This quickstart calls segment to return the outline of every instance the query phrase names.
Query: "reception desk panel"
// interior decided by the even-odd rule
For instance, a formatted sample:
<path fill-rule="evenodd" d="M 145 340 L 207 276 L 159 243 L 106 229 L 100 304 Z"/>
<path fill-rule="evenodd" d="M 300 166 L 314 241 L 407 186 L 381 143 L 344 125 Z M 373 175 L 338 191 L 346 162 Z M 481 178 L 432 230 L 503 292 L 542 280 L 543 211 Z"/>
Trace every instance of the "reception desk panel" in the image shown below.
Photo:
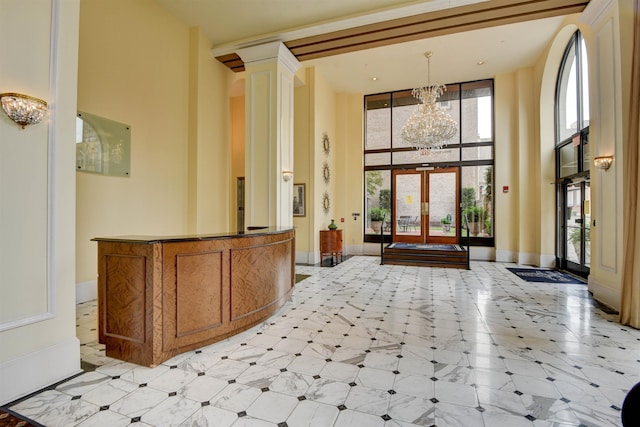
<path fill-rule="evenodd" d="M 237 322 L 248 316 L 259 314 L 263 310 L 269 310 L 270 306 L 279 302 L 290 290 L 291 265 L 288 261 L 288 254 L 292 253 L 292 246 L 291 241 L 272 242 L 265 239 L 260 245 L 241 248 L 235 248 L 231 250 L 231 322 Z"/>
<path fill-rule="evenodd" d="M 154 245 L 126 245 L 110 242 L 100 242 L 98 246 L 98 334 L 99 342 L 105 344 L 108 356 L 133 361 L 142 365 L 153 365 L 153 342 L 162 342 L 157 339 L 159 334 L 154 328 L 154 323 L 162 321 L 158 309 L 162 304 L 161 288 L 162 268 L 161 247 Z"/>
<path fill-rule="evenodd" d="M 295 235 L 293 229 L 277 229 L 269 228 L 233 235 L 161 237 L 157 238 L 137 236 L 93 239 L 98 242 L 99 272 L 98 285 L 99 339 L 106 347 L 107 356 L 143 365 L 154 366 L 180 353 L 218 341 L 253 326 L 275 313 L 290 297 L 295 279 Z"/>
<path fill-rule="evenodd" d="M 228 254 L 227 243 L 224 239 L 198 242 L 180 242 L 163 245 L 164 270 L 163 287 L 164 300 L 163 309 L 163 351 L 172 351 L 210 339 L 218 335 L 223 335 L 228 316 L 228 293 L 225 289 L 225 284 L 228 280 Z"/>

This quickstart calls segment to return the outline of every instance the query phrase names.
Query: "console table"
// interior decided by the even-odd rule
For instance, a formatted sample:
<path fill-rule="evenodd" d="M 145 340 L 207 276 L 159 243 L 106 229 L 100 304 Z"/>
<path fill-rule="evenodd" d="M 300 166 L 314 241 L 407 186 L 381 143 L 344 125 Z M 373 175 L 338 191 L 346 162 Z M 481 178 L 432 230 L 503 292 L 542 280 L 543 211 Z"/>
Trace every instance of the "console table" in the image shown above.
<path fill-rule="evenodd" d="M 320 246 L 321 264 L 322 266 L 323 257 L 327 255 L 331 256 L 331 264 L 332 266 L 342 261 L 342 230 L 337 229 L 335 230 L 320 230 Z"/>
<path fill-rule="evenodd" d="M 98 243 L 98 312 L 99 342 L 105 344 L 107 356 L 146 366 L 155 366 L 180 353 L 210 344 L 245 330 L 266 319 L 284 305 L 291 295 L 295 279 L 295 231 L 290 229 L 267 228 L 227 234 L 162 237 L 134 236 L 95 238 Z"/>

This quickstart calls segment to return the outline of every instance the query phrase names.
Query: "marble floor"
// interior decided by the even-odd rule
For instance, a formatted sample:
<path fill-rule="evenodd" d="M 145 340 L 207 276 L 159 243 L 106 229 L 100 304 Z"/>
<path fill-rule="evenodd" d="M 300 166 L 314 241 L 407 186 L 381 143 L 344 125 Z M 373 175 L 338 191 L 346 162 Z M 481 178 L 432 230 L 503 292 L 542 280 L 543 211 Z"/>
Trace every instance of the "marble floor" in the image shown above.
<path fill-rule="evenodd" d="M 617 325 L 615 316 L 602 312 L 591 298 L 585 285 L 526 283 L 505 269 L 513 264 L 471 262 L 471 271 L 463 270 L 379 265 L 378 257 L 353 257 L 333 268 L 297 266 L 295 272 L 311 276 L 297 284 L 291 301 L 268 321 L 230 339 L 180 355 L 152 369 L 104 357 L 104 348 L 96 343 L 95 301 L 78 306 L 78 335 L 82 341 L 82 359 L 97 368 L 12 406 L 12 410 L 48 426 L 232 426 L 405 427 L 414 426 L 509 427 L 620 426 L 620 409 L 626 392 L 640 380 L 640 331 Z"/>

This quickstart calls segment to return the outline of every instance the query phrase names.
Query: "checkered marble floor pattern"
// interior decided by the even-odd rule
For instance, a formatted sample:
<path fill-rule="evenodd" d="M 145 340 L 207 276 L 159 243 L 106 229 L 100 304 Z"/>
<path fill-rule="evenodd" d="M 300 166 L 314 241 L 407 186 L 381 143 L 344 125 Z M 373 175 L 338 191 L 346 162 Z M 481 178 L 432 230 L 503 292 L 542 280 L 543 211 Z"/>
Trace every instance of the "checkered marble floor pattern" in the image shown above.
<path fill-rule="evenodd" d="M 12 406 L 12 410 L 48 426 L 232 426 L 405 427 L 414 426 L 509 427 L 620 426 L 620 408 L 627 391 L 640 379 L 640 332 L 615 323 L 616 317 L 600 310 L 590 297 L 585 285 L 562 285 L 525 282 L 504 269 L 512 264 L 473 262 L 471 270 L 394 266 L 380 266 L 378 257 L 354 257 L 333 268 L 296 266 L 296 273 L 312 275 L 296 285 L 292 299 L 275 317 L 230 339 L 178 356 L 152 369 L 104 357 L 104 348 L 96 343 L 95 301 L 78 306 L 78 334 L 82 341 L 82 359 L 99 367 Z"/>

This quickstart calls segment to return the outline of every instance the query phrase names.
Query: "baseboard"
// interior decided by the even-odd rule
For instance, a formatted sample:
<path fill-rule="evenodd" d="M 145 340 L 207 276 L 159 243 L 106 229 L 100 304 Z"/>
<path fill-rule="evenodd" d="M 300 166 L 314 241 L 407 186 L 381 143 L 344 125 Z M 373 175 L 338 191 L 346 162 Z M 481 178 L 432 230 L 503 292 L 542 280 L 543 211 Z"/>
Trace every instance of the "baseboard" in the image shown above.
<path fill-rule="evenodd" d="M 515 253 L 512 251 L 504 250 L 500 250 L 496 249 L 495 256 L 496 254 L 496 262 L 500 262 L 515 263 L 517 262 L 517 258 Z"/>
<path fill-rule="evenodd" d="M 76 304 L 82 303 L 93 300 L 97 299 L 97 283 L 96 279 L 91 281 L 82 282 L 76 284 Z"/>
<path fill-rule="evenodd" d="M 594 299 L 608 307 L 612 308 L 619 312 L 620 309 L 621 293 L 621 289 L 613 289 L 599 282 L 591 274 L 588 279 L 588 289 L 592 294 Z"/>
<path fill-rule="evenodd" d="M 361 244 L 357 245 L 350 245 L 344 246 L 343 250 L 345 251 L 345 255 L 356 256 L 364 255 L 363 250 L 363 246 L 364 245 Z"/>
<path fill-rule="evenodd" d="M 541 254 L 539 258 L 539 262 L 538 266 L 542 268 L 555 268 L 556 266 L 556 256 L 554 255 L 549 255 Z"/>
<path fill-rule="evenodd" d="M 475 261 L 496 261 L 496 251 L 494 247 L 470 246 L 469 250 L 469 254 L 470 260 Z"/>
<path fill-rule="evenodd" d="M 81 372 L 80 365 L 80 342 L 75 337 L 46 348 L 32 352 L 9 361 L 0 363 L 0 377 L 2 381 L 0 388 L 0 405 L 5 405 L 31 393 L 35 392 Z"/>
<path fill-rule="evenodd" d="M 540 254 L 519 252 L 517 258 L 517 262 L 518 264 L 523 265 L 538 266 L 539 260 L 539 255 Z"/>

